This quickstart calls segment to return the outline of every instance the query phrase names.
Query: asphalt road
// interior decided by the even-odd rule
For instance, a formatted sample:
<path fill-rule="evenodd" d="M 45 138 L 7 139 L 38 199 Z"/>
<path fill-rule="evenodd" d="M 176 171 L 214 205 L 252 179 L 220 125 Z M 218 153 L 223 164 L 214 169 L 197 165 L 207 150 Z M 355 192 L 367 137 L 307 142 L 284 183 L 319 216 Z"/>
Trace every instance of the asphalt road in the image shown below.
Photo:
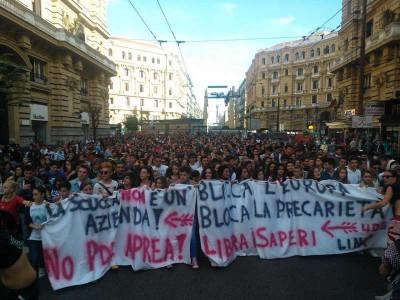
<path fill-rule="evenodd" d="M 147 299 L 241 299 L 296 300 L 310 299 L 325 300 L 368 300 L 384 293 L 385 281 L 376 273 L 380 260 L 366 255 L 351 254 L 347 255 L 303 257 L 295 257 L 287 259 L 261 260 L 255 257 L 248 257 L 238 258 L 233 264 L 226 268 L 211 268 L 205 260 L 201 260 L 201 269 L 193 270 L 187 265 L 176 265 L 171 270 L 164 269 L 135 272 L 129 267 L 124 267 L 114 271 L 109 271 L 105 276 L 94 283 L 64 289 L 53 292 L 47 279 L 41 279 L 40 286 L 42 299 L 79 300 Z"/>

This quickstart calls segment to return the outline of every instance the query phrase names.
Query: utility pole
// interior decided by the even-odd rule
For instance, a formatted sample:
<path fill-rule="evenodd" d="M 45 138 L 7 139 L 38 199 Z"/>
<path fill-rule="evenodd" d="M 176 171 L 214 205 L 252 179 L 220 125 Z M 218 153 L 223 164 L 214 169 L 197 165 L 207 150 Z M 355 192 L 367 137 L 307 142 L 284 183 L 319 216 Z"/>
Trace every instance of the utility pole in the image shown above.
<path fill-rule="evenodd" d="M 362 0 L 361 19 L 360 53 L 359 64 L 359 84 L 358 107 L 358 115 L 364 115 L 364 84 L 365 62 L 365 55 L 366 33 L 366 26 L 367 4 L 367 0 Z"/>

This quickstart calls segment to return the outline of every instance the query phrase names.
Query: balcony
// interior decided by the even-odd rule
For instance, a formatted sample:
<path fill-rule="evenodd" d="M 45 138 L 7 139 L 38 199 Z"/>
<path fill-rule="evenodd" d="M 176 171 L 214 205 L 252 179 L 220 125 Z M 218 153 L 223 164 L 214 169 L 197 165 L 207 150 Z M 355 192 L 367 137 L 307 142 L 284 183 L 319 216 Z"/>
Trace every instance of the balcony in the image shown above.
<path fill-rule="evenodd" d="M 311 91 L 311 93 L 317 93 L 318 92 L 318 88 L 312 88 Z"/>
<path fill-rule="evenodd" d="M 278 77 L 274 78 L 272 78 L 271 81 L 271 83 L 278 83 L 280 80 L 280 78 Z"/>
<path fill-rule="evenodd" d="M 319 72 L 315 73 L 312 73 L 311 77 L 313 78 L 320 77 L 321 76 Z"/>
<path fill-rule="evenodd" d="M 367 53 L 376 49 L 390 42 L 395 41 L 400 39 L 400 22 L 393 22 L 385 26 L 385 28 L 379 31 L 368 38 L 366 40 L 366 53 Z"/>
<path fill-rule="evenodd" d="M 59 42 L 67 44 L 67 47 L 73 47 L 76 52 L 80 51 L 83 55 L 87 55 L 97 63 L 102 65 L 102 67 L 108 69 L 108 72 L 115 73 L 115 64 L 110 60 L 98 51 L 92 48 L 84 42 L 75 36 L 69 33 L 62 28 L 57 28 L 53 25 L 39 16 L 22 4 L 14 0 L 0 0 L 0 15 L 4 14 L 2 10 L 19 18 L 40 31 Z"/>
<path fill-rule="evenodd" d="M 333 87 L 331 86 L 327 86 L 326 89 L 326 91 L 332 91 L 333 89 Z"/>
<path fill-rule="evenodd" d="M 335 60 L 332 63 L 330 70 L 331 73 L 345 66 L 346 65 L 351 63 L 359 58 L 359 48 L 352 50 L 347 53 L 344 55 L 339 57 Z"/>
<path fill-rule="evenodd" d="M 88 92 L 86 88 L 81 88 L 80 91 L 80 95 L 83 96 L 87 96 L 88 94 Z"/>
<path fill-rule="evenodd" d="M 304 80 L 305 77 L 304 74 L 302 75 L 296 75 L 296 80 Z"/>
<path fill-rule="evenodd" d="M 296 90 L 294 93 L 297 95 L 299 95 L 304 94 L 304 90 Z"/>

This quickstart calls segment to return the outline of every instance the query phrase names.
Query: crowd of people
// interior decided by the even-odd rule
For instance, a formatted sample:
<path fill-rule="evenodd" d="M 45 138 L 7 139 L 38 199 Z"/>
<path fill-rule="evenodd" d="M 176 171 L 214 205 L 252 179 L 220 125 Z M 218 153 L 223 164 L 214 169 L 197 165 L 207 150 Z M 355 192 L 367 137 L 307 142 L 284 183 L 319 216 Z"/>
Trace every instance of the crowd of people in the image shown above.
<path fill-rule="evenodd" d="M 232 134 L 215 134 L 200 134 L 155 135 L 133 134 L 117 138 L 106 138 L 96 143 L 81 144 L 72 142 L 64 145 L 50 146 L 39 144 L 33 144 L 23 152 L 16 146 L 0 146 L 0 212 L 7 212 L 11 217 L 10 224 L 14 222 L 14 234 L 23 240 L 29 248 L 30 262 L 39 275 L 43 276 L 42 267 L 43 263 L 40 233 L 43 223 L 46 219 L 46 205 L 66 199 L 72 193 L 98 194 L 106 197 L 111 196 L 115 191 L 137 187 L 158 188 L 162 189 L 178 183 L 197 184 L 203 179 L 213 179 L 229 181 L 260 180 L 281 183 L 288 179 L 336 180 L 344 184 L 356 184 L 364 188 L 375 188 L 384 195 L 383 200 L 364 208 L 369 209 L 392 204 L 395 216 L 400 216 L 400 190 L 398 186 L 397 171 L 400 167 L 395 156 L 383 154 L 379 148 L 368 145 L 368 149 L 360 150 L 352 141 L 347 145 L 337 146 L 334 139 L 323 143 L 315 139 L 306 141 L 274 140 L 265 136 L 247 136 Z M 386 255 L 381 270 L 386 276 L 400 267 L 391 263 L 393 255 L 398 255 L 393 243 L 391 250 L 392 256 Z M 191 248 L 192 264 L 193 268 L 199 268 L 195 246 Z"/>

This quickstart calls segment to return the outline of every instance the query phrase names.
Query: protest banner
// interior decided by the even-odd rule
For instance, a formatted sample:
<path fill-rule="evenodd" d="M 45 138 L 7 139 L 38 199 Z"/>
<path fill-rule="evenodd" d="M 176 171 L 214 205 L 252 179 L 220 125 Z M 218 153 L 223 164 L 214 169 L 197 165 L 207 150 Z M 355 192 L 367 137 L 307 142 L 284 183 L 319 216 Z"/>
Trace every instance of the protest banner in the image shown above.
<path fill-rule="evenodd" d="M 87 283 L 98 279 L 113 265 L 131 265 L 136 270 L 162 267 L 174 263 L 190 263 L 190 240 L 194 215 L 196 194 L 193 186 L 183 185 L 177 185 L 167 190 L 134 189 L 122 191 L 109 198 L 77 194 L 63 201 L 50 211 L 51 218 L 45 225 L 42 230 L 43 251 L 45 263 L 51 285 L 55 290 L 69 286 Z"/>
<path fill-rule="evenodd" d="M 226 266 L 238 256 L 247 255 L 257 255 L 261 258 L 281 258 L 299 255 L 314 255 L 337 254 L 362 250 L 370 248 L 385 248 L 387 222 L 392 211 L 387 207 L 363 213 L 362 208 L 366 205 L 377 200 L 381 196 L 373 189 L 366 189 L 353 185 L 344 185 L 336 181 L 325 181 L 320 183 L 310 180 L 289 180 L 282 184 L 257 181 L 247 181 L 240 183 L 230 183 L 218 181 L 202 181 L 199 187 L 198 202 L 198 215 L 202 250 L 214 263 L 220 266 Z"/>

